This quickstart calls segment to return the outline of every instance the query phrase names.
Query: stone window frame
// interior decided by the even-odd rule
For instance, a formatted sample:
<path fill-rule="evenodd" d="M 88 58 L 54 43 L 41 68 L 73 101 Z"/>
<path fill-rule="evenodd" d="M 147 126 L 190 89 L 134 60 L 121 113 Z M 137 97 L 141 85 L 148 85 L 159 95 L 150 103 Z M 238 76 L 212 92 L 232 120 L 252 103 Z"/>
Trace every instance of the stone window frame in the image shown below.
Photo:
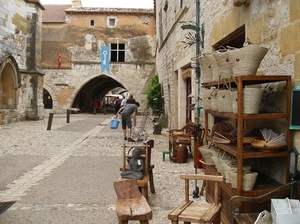
<path fill-rule="evenodd" d="M 107 16 L 107 25 L 109 28 L 113 28 L 116 27 L 117 23 L 117 17 L 115 16 Z M 114 24 L 111 24 L 111 21 L 114 21 Z"/>
<path fill-rule="evenodd" d="M 126 62 L 125 54 L 126 52 L 126 42 L 125 42 L 121 40 L 114 40 L 109 43 L 110 45 L 110 61 L 113 62 Z M 112 48 L 112 44 L 118 45 L 117 46 L 117 48 Z M 114 54 L 116 59 L 117 60 L 112 60 L 113 56 Z M 123 47 L 124 45 L 124 49 Z"/>

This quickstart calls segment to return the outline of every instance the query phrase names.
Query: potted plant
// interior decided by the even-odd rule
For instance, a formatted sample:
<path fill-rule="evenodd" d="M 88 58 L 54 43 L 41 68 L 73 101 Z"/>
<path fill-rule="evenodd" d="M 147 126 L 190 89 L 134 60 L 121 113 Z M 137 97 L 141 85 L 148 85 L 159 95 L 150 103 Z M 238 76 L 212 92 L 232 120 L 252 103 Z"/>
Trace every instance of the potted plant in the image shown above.
<path fill-rule="evenodd" d="M 165 119 L 163 115 L 164 113 L 164 99 L 162 96 L 162 88 L 160 83 L 159 82 L 159 78 L 157 74 L 150 79 L 150 83 L 146 90 L 147 100 L 147 107 L 151 108 L 153 114 L 157 118 L 154 118 L 152 122 L 153 124 L 154 130 L 153 134 L 161 134 L 162 129 L 163 127 L 167 127 L 167 119 Z"/>

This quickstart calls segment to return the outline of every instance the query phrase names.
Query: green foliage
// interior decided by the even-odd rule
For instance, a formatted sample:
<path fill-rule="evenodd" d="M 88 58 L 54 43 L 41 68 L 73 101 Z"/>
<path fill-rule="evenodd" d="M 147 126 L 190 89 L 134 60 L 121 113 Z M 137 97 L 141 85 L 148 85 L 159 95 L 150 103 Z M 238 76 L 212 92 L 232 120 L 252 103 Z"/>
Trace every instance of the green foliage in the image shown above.
<path fill-rule="evenodd" d="M 163 113 L 164 111 L 164 100 L 162 97 L 162 90 L 160 82 L 159 84 L 159 79 L 158 75 L 156 75 L 151 78 L 150 83 L 146 90 L 147 100 L 147 106 L 151 108 L 154 115 L 159 115 Z"/>

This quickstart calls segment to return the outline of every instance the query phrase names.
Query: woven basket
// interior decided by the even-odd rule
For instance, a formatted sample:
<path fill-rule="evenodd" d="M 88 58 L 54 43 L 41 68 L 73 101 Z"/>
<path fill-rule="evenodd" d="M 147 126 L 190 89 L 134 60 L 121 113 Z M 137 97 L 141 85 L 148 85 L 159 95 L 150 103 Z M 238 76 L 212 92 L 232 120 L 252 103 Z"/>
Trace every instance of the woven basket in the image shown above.
<path fill-rule="evenodd" d="M 204 53 L 197 57 L 201 68 L 201 83 L 211 82 L 213 77 L 211 61 L 210 56 L 211 58 L 211 53 Z"/>
<path fill-rule="evenodd" d="M 212 69 L 212 81 L 218 81 L 219 79 L 220 74 L 221 76 L 221 70 L 214 56 L 213 55 L 212 53 L 210 57 L 210 58 Z"/>
<path fill-rule="evenodd" d="M 213 55 L 214 56 L 219 67 L 221 71 L 221 74 L 226 78 L 228 78 L 233 75 L 233 71 L 231 63 L 229 62 L 228 49 L 222 49 L 218 51 L 215 51 Z"/>
<path fill-rule="evenodd" d="M 199 146 L 199 150 L 205 161 L 206 165 L 214 165 L 214 163 L 212 159 L 210 158 L 213 156 L 217 156 L 218 152 L 218 148 L 214 146 L 210 145 L 205 145 L 200 147 Z"/>
<path fill-rule="evenodd" d="M 224 166 L 225 172 L 225 179 L 226 183 L 230 183 L 230 172 L 236 172 L 237 170 L 237 163 L 236 161 L 232 161 L 230 162 Z"/>
<path fill-rule="evenodd" d="M 252 190 L 255 184 L 258 174 L 259 173 L 246 171 L 244 172 L 243 173 L 243 187 L 242 187 L 244 191 L 248 191 Z M 230 182 L 232 187 L 235 188 L 237 188 L 237 172 L 234 171 L 232 172 L 229 171 Z"/>
<path fill-rule="evenodd" d="M 243 113 L 246 114 L 255 114 L 259 113 L 259 111 L 261 103 L 262 98 L 263 90 L 259 88 L 244 88 L 243 91 Z"/>
<path fill-rule="evenodd" d="M 259 88 L 244 88 L 243 91 L 243 113 L 246 114 L 258 114 L 259 112 L 260 107 L 262 98 L 263 90 Z M 233 113 L 237 113 L 237 101 L 238 101 L 237 97 L 237 93 L 238 92 L 234 91 L 232 92 L 231 93 L 232 99 L 232 103 Z"/>
<path fill-rule="evenodd" d="M 211 89 L 210 95 L 211 97 L 211 110 L 216 111 L 218 111 L 218 102 L 217 95 L 218 89 L 214 87 L 212 88 Z"/>
<path fill-rule="evenodd" d="M 237 111 L 237 103 L 238 99 L 237 90 L 235 91 L 231 91 L 232 106 L 232 109 L 233 113 L 237 113 L 238 109 Z"/>
<path fill-rule="evenodd" d="M 218 111 L 221 112 L 228 112 L 232 113 L 233 112 L 233 108 L 232 99 L 231 91 L 233 91 L 233 88 L 232 90 L 231 85 L 228 86 L 224 79 L 224 77 L 222 77 L 222 81 L 223 80 L 225 85 L 225 89 L 219 89 L 218 92 L 217 96 L 218 106 Z M 230 82 L 229 83 L 230 85 Z"/>
<path fill-rule="evenodd" d="M 228 51 L 227 54 L 228 52 L 229 61 L 232 66 L 233 75 L 236 76 L 251 75 L 255 75 L 260 64 L 262 59 L 263 59 L 266 54 L 268 50 L 269 49 L 261 46 L 253 45 L 248 45 L 241 48 Z"/>
<path fill-rule="evenodd" d="M 204 110 L 211 110 L 211 89 L 201 88 L 202 94 L 202 106 Z"/>

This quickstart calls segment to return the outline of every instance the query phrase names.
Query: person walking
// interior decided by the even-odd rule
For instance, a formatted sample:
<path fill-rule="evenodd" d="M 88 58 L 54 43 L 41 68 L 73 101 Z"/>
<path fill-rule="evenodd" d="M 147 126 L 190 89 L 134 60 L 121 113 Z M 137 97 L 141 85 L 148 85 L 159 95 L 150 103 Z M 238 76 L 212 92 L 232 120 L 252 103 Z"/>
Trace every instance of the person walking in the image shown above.
<path fill-rule="evenodd" d="M 97 100 L 94 100 L 94 109 L 93 113 L 96 114 L 100 107 L 100 105 L 99 100 L 95 99 Z"/>
<path fill-rule="evenodd" d="M 128 98 L 126 103 L 129 104 L 133 104 L 137 101 L 133 98 L 133 95 L 130 95 L 129 98 Z"/>
<path fill-rule="evenodd" d="M 121 101 L 120 97 L 116 97 L 115 102 L 114 100 L 114 104 L 115 114 L 118 112 L 121 107 L 121 103 L 122 99 Z"/>
<path fill-rule="evenodd" d="M 132 122 L 131 119 L 133 119 L 133 125 L 136 126 L 136 116 L 138 111 L 138 107 L 141 105 L 137 102 L 133 103 L 135 104 L 127 104 L 119 109 L 118 113 L 116 114 L 116 118 L 121 112 L 121 117 L 122 121 L 121 122 L 124 135 L 124 140 L 128 140 L 130 142 L 136 142 L 131 137 Z M 128 130 L 128 138 L 127 135 L 127 128 Z"/>
<path fill-rule="evenodd" d="M 124 96 L 121 102 L 121 107 L 124 107 L 126 104 L 127 100 L 125 96 Z"/>

